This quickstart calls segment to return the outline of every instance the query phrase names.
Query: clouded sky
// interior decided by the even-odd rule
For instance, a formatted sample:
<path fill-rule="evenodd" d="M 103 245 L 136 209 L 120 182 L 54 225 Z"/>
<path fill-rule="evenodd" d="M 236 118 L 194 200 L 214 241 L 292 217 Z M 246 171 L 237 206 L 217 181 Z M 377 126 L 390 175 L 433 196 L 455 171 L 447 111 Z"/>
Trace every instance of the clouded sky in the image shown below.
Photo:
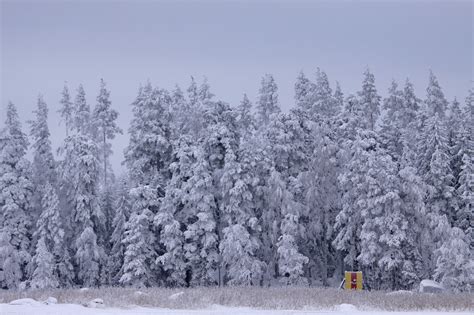
<path fill-rule="evenodd" d="M 244 92 L 255 101 L 261 76 L 266 73 L 273 73 L 279 86 L 280 100 L 284 108 L 292 107 L 294 80 L 301 69 L 312 78 L 317 66 L 326 71 L 331 81 L 339 80 L 345 95 L 359 90 L 363 70 L 367 66 L 374 72 L 379 93 L 385 95 L 392 78 L 402 82 L 409 77 L 415 85 L 419 97 L 424 98 L 429 68 L 435 72 L 448 99 L 464 99 L 473 79 L 473 1 L 467 1 L 274 1 L 60 1 L 1 1 L 1 93 L 0 127 L 4 122 L 6 102 L 11 99 L 18 107 L 22 120 L 31 119 L 37 96 L 40 92 L 50 107 L 50 125 L 54 146 L 57 147 L 64 136 L 63 126 L 58 126 L 59 117 L 56 112 L 65 80 L 74 96 L 78 84 L 83 83 L 89 103 L 94 106 L 100 78 L 104 78 L 110 88 L 113 105 L 121 114 L 119 122 L 124 130 L 128 129 L 131 113 L 130 104 L 136 95 L 140 83 L 149 79 L 156 86 L 171 88 L 177 83 L 186 88 L 192 74 L 199 80 L 206 75 L 216 96 L 233 104 L 239 102 Z M 118 170 L 128 138 L 126 134 L 114 141 L 113 165 Z"/>

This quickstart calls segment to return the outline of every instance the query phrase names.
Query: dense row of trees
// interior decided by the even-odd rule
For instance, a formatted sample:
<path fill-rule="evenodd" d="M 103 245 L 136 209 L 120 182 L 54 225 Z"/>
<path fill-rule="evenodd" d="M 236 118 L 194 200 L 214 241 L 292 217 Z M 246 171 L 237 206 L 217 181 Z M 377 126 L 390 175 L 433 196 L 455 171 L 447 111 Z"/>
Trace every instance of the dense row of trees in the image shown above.
<path fill-rule="evenodd" d="M 144 286 L 280 285 L 329 285 L 341 277 L 343 270 L 363 270 L 367 287 L 374 289 L 410 289 L 423 278 L 434 278 L 454 290 L 470 290 L 474 284 L 474 184 L 473 153 L 474 89 L 470 91 L 464 106 L 456 100 L 448 103 L 435 76 L 430 74 L 425 100 L 420 101 L 408 79 L 401 88 L 393 81 L 383 101 L 377 92 L 374 75 L 366 69 L 360 91 L 345 98 L 338 83 L 333 91 L 325 72 L 318 69 L 314 81 L 300 73 L 295 84 L 295 106 L 287 113 L 281 112 L 276 83 L 271 75 L 264 75 L 254 109 L 247 95 L 236 107 L 215 99 L 206 80 L 200 86 L 193 80 L 186 91 L 155 88 L 149 83 L 141 87 L 134 102 L 129 144 L 125 152 L 126 174 L 116 179 L 110 167 L 111 140 L 122 131 L 116 124 L 117 112 L 112 109 L 108 91 L 103 81 L 93 111 L 87 101 L 81 85 L 73 102 L 66 86 L 59 105 L 66 136 L 55 160 L 49 136 L 47 104 L 39 97 L 30 134 L 33 161 L 25 159 L 29 141 L 22 130 L 15 106 L 8 103 L 5 126 L 0 137 L 0 286 L 8 289 L 107 285 Z"/>

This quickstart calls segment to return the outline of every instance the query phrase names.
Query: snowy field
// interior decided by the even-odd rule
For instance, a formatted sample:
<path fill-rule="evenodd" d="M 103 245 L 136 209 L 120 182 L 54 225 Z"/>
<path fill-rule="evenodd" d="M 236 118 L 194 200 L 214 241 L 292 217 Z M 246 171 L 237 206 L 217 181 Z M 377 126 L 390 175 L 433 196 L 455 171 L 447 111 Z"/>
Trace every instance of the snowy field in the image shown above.
<path fill-rule="evenodd" d="M 0 315 L 25 315 L 29 314 L 40 315 L 112 314 L 125 315 L 139 314 L 174 315 L 190 314 L 201 315 L 248 314 L 252 315 L 327 314 L 352 314 L 356 313 L 369 314 L 474 314 L 474 294 L 444 294 L 438 295 L 414 293 L 405 291 L 391 292 L 349 292 L 333 289 L 288 287 L 290 288 L 201 288 L 180 290 L 157 288 L 139 290 L 118 288 L 14 292 L 8 291 L 0 291 Z M 48 297 L 53 297 L 58 300 L 45 305 Z M 99 298 L 99 303 L 91 302 Z"/>
<path fill-rule="evenodd" d="M 88 308 L 78 305 L 66 304 L 35 306 L 28 306 L 8 305 L 0 304 L 0 314 L 5 315 L 80 315 L 107 315 L 111 314 L 124 315 L 183 315 L 187 314 L 194 315 L 286 315 L 309 315 L 316 314 L 321 315 L 325 314 L 342 315 L 356 314 L 359 313 L 366 315 L 384 314 L 399 315 L 411 315 L 415 314 L 422 315 L 434 314 L 432 315 L 463 314 L 473 314 L 468 312 L 417 311 L 409 312 L 390 312 L 374 310 L 370 311 L 359 311 L 350 305 L 341 305 L 330 310 L 263 310 L 247 308 L 234 308 L 218 306 L 217 305 L 206 309 L 192 310 L 179 310 L 139 307 L 126 309 L 108 308 L 102 309 Z"/>

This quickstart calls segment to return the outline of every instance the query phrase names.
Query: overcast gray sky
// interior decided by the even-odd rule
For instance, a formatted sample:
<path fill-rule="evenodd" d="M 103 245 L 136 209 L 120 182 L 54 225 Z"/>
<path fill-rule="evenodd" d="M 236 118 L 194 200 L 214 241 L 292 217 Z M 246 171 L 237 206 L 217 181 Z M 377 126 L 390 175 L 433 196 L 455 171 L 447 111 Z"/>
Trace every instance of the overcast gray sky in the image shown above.
<path fill-rule="evenodd" d="M 150 79 L 153 84 L 165 88 L 172 88 L 176 82 L 186 89 L 191 74 L 199 80 L 206 75 L 216 96 L 235 105 L 245 91 L 254 102 L 263 73 L 273 73 L 279 86 L 280 100 L 284 108 L 292 107 L 294 81 L 300 69 L 312 77 L 317 66 L 324 69 L 332 82 L 339 80 L 345 95 L 359 90 L 363 70 L 367 65 L 374 72 L 379 93 L 385 95 L 392 79 L 403 81 L 407 76 L 414 82 L 419 97 L 424 98 L 429 68 L 435 72 L 450 102 L 455 96 L 464 101 L 473 78 L 473 1 L 229 1 L 33 1 L 1 1 L 1 94 L 0 127 L 4 120 L 6 103 L 9 99 L 18 106 L 22 121 L 31 120 L 38 93 L 42 93 L 50 108 L 50 124 L 54 147 L 58 146 L 64 135 L 63 127 L 58 125 L 59 118 L 56 112 L 63 84 L 66 80 L 73 95 L 79 83 L 83 83 L 91 106 L 95 104 L 100 78 L 105 79 L 111 92 L 112 105 L 121 113 L 119 122 L 124 130 L 128 129 L 131 114 L 130 105 L 136 95 L 139 83 Z M 118 170 L 128 138 L 126 134 L 114 142 L 113 166 Z"/>

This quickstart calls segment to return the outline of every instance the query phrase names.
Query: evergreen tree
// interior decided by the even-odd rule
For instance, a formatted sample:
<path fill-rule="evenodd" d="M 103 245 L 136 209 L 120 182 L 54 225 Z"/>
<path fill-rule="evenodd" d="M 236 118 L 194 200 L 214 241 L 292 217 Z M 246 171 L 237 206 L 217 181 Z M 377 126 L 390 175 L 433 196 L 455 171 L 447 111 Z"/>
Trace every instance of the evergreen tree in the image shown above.
<path fill-rule="evenodd" d="M 0 132 L 0 232 L 2 239 L 0 246 L 0 264 L 3 270 L 3 279 L 0 286 L 12 289 L 17 288 L 27 275 L 26 265 L 30 261 L 31 215 L 31 208 L 30 204 L 33 186 L 30 180 L 30 164 L 25 158 L 28 142 L 26 136 L 22 131 L 16 108 L 11 101 L 7 107 L 5 126 Z"/>
<path fill-rule="evenodd" d="M 296 107 L 308 113 L 313 106 L 312 102 L 315 88 L 315 84 L 310 81 L 301 70 L 298 76 L 295 85 L 295 97 Z"/>
<path fill-rule="evenodd" d="M 122 130 L 117 126 L 116 121 L 118 116 L 118 112 L 111 108 L 110 93 L 106 88 L 105 82 L 101 78 L 100 87 L 100 91 L 97 97 L 97 102 L 92 115 L 92 124 L 96 135 L 97 141 L 100 145 L 101 157 L 103 165 L 103 184 L 105 188 L 108 187 L 107 182 L 108 178 L 107 174 L 109 170 L 109 158 L 112 152 L 111 149 L 111 145 L 108 141 L 114 139 L 117 134 L 122 134 Z"/>
<path fill-rule="evenodd" d="M 266 74 L 262 79 L 261 83 L 261 87 L 259 90 L 259 96 L 258 101 L 256 106 L 257 116 L 257 121 L 260 126 L 267 125 L 270 121 L 271 115 L 280 113 L 280 105 L 278 99 L 278 89 L 274 79 L 272 75 Z"/>
<path fill-rule="evenodd" d="M 99 202 L 100 200 L 98 192 L 99 182 L 98 176 L 100 168 L 98 160 L 98 149 L 96 144 L 91 138 L 90 134 L 78 134 L 67 137 L 61 151 L 64 155 L 64 159 L 62 162 L 62 177 L 63 181 L 67 181 L 70 185 L 67 190 L 69 203 L 72 210 L 72 221 L 74 225 L 72 233 L 77 271 L 78 279 L 79 283 L 85 286 L 95 286 L 99 284 L 100 280 L 100 268 L 105 266 L 105 254 L 104 250 L 105 242 L 104 236 L 105 224 L 105 216 L 101 210 Z"/>
<path fill-rule="evenodd" d="M 42 212 L 36 224 L 35 237 L 38 241 L 36 245 L 36 254 L 33 259 L 34 267 L 32 282 L 36 281 L 39 289 L 43 285 L 50 287 L 56 287 L 60 286 L 68 287 L 72 285 L 74 278 L 74 272 L 73 267 L 70 261 L 68 247 L 65 241 L 65 233 L 60 215 L 59 202 L 56 192 L 52 185 L 48 182 L 43 190 L 42 207 Z M 49 282 L 45 280 L 46 276 L 50 278 Z"/>
<path fill-rule="evenodd" d="M 244 94 L 243 98 L 239 105 L 236 109 L 237 117 L 236 117 L 238 128 L 239 126 L 239 131 L 242 136 L 246 136 L 253 133 L 256 128 L 256 124 L 253 115 L 251 111 L 252 107 L 252 104 L 248 98 L 246 94 Z"/>
<path fill-rule="evenodd" d="M 428 117 L 434 116 L 435 114 L 439 115 L 440 119 L 444 119 L 448 105 L 448 103 L 445 98 L 441 88 L 435 75 L 430 71 L 429 79 L 429 83 L 427 89 L 427 97 L 425 103 L 426 108 Z"/>
<path fill-rule="evenodd" d="M 73 125 L 72 129 L 82 134 L 86 134 L 92 132 L 91 125 L 91 118 L 90 107 L 87 102 L 85 92 L 83 87 L 81 83 L 78 88 L 77 93 L 74 104 Z"/>
<path fill-rule="evenodd" d="M 391 156 L 396 160 L 400 160 L 402 153 L 402 137 L 404 130 L 404 126 L 401 115 L 404 113 L 404 109 L 403 92 L 399 90 L 396 82 L 393 80 L 388 92 L 389 96 L 384 101 L 383 107 L 386 113 L 383 119 L 380 133 L 382 138 L 383 145 L 388 151 Z"/>
<path fill-rule="evenodd" d="M 463 291 L 468 292 L 472 291 L 472 285 L 474 281 L 474 260 L 472 257 L 472 252 L 469 248 L 469 242 L 463 231 L 456 227 L 451 230 L 450 235 L 438 250 L 438 258 L 436 262 L 436 267 L 434 277 L 444 286 L 456 292 Z"/>
<path fill-rule="evenodd" d="M 46 104 L 43 100 L 42 96 L 38 96 L 37 108 L 34 112 L 37 120 L 29 121 L 31 127 L 30 134 L 34 141 L 32 146 L 33 152 L 32 175 L 32 179 L 34 190 L 32 198 L 33 212 L 32 214 L 35 220 L 42 212 L 41 205 L 41 200 L 46 183 L 52 183 L 55 185 L 57 181 L 56 164 L 53 156 L 50 138 L 50 134 L 47 121 L 48 115 L 48 108 Z"/>
<path fill-rule="evenodd" d="M 128 177 L 124 176 L 117 181 L 117 197 L 115 201 L 115 214 L 112 223 L 112 233 L 110 239 L 110 251 L 108 265 L 108 273 L 110 277 L 108 282 L 113 285 L 119 284 L 119 280 L 123 274 L 123 268 L 125 252 L 126 248 L 124 243 L 121 241 L 125 239 L 126 223 L 128 222 L 130 215 L 130 207 L 131 209 L 128 182 Z"/>
<path fill-rule="evenodd" d="M 126 247 L 124 258 L 123 273 L 119 281 L 122 284 L 137 287 L 147 287 L 158 284 L 158 275 L 156 262 L 157 256 L 155 248 L 156 237 L 153 228 L 153 223 L 154 209 L 157 205 L 158 201 L 154 189 L 149 186 L 139 186 L 141 187 L 131 189 L 130 194 L 133 199 L 130 217 L 126 224 L 125 238 L 122 240 Z"/>
<path fill-rule="evenodd" d="M 34 270 L 31 282 L 31 287 L 34 289 L 41 289 L 56 288 L 59 286 L 59 282 L 57 278 L 54 274 L 55 265 L 53 255 L 49 251 L 45 243 L 44 238 L 40 238 L 37 243 L 36 248 L 35 254 L 33 258 L 33 264 L 36 266 Z"/>
<path fill-rule="evenodd" d="M 366 124 L 366 128 L 371 130 L 375 130 L 377 121 L 380 114 L 380 101 L 381 97 L 377 93 L 375 85 L 375 78 L 368 68 L 364 73 L 364 79 L 362 85 L 362 90 L 358 94 L 360 101 L 360 105 L 362 110 L 364 114 Z"/>
<path fill-rule="evenodd" d="M 62 93 L 62 97 L 60 101 L 61 107 L 58 111 L 61 117 L 65 124 L 66 133 L 66 137 L 69 136 L 69 132 L 71 131 L 73 127 L 73 123 L 74 111 L 75 109 L 73 104 L 71 101 L 69 91 L 67 86 L 65 83 Z"/>

